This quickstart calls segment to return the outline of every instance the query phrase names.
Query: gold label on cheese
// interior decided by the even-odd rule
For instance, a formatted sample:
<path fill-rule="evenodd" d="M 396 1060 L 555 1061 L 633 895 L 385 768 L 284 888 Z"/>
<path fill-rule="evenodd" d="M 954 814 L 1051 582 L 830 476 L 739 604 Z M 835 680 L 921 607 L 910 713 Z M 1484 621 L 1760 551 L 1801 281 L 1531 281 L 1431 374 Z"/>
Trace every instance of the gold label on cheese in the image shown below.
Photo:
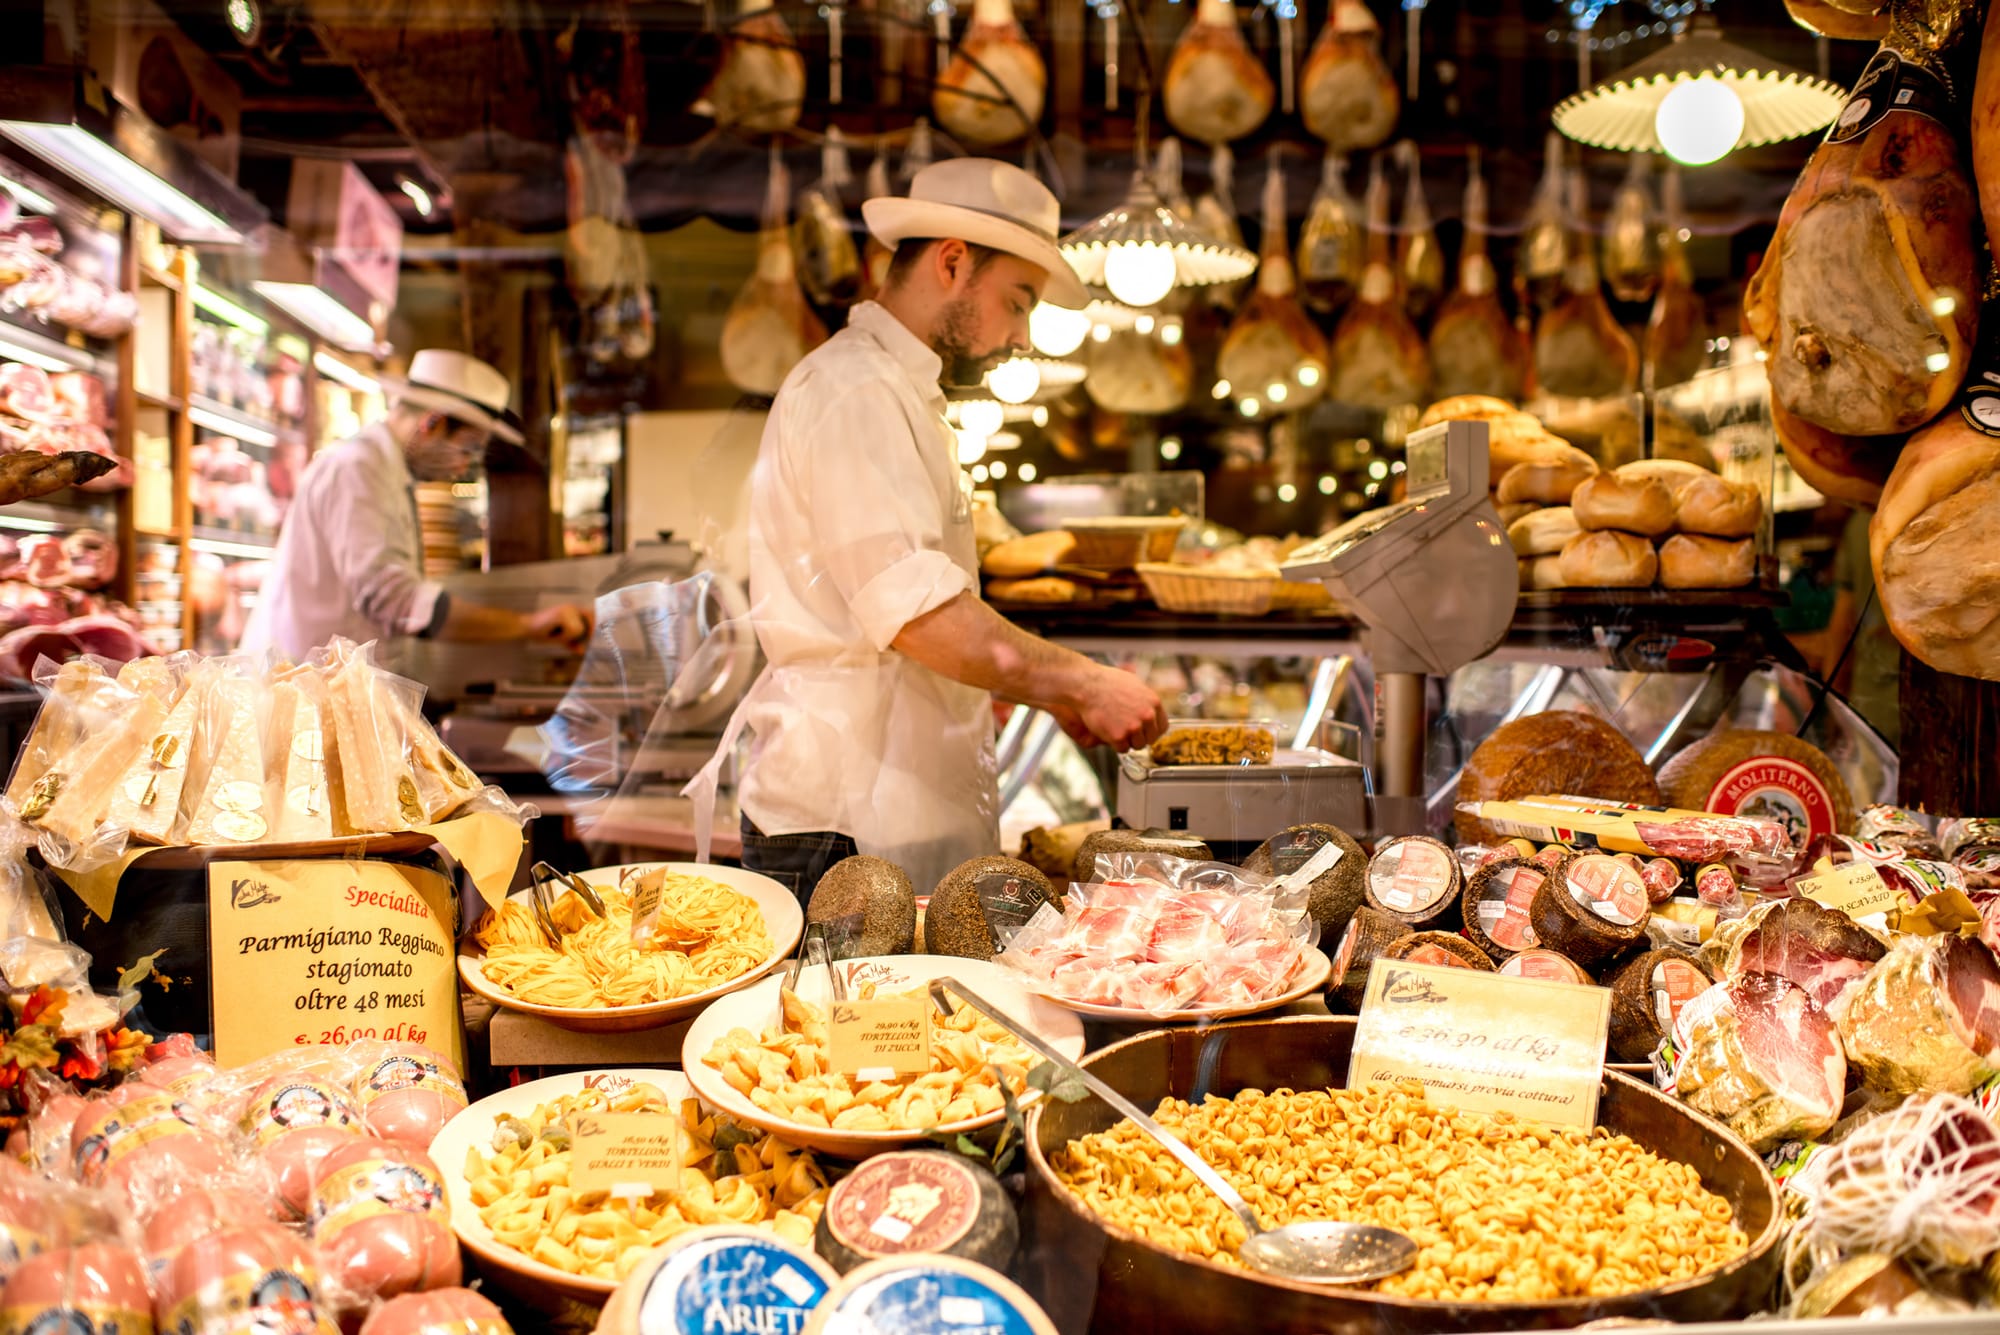
<path fill-rule="evenodd" d="M 52 772 L 45 775 L 34 783 L 20 814 L 24 820 L 35 821 L 45 815 L 63 788 L 66 776 L 59 772 Z"/>
<path fill-rule="evenodd" d="M 174 768 L 186 764 L 184 737 L 174 732 L 162 732 L 153 739 L 150 749 L 154 763 L 163 768 Z"/>
<path fill-rule="evenodd" d="M 412 822 L 421 823 L 427 819 L 427 814 L 422 806 L 414 780 L 405 774 L 397 779 L 397 799 L 404 818 Z"/>
<path fill-rule="evenodd" d="M 267 823 L 262 816 L 252 812 L 225 810 L 218 814 L 212 822 L 212 827 L 217 834 L 232 842 L 247 843 L 263 838 L 268 829 Z"/>
<path fill-rule="evenodd" d="M 265 802 L 262 786 L 249 780 L 235 780 L 223 784 L 218 791 L 214 804 L 223 811 L 248 813 L 260 810 Z"/>
<path fill-rule="evenodd" d="M 291 745 L 291 752 L 300 759 L 310 762 L 319 762 L 324 760 L 323 734 L 318 728 L 298 732 L 293 738 Z"/>

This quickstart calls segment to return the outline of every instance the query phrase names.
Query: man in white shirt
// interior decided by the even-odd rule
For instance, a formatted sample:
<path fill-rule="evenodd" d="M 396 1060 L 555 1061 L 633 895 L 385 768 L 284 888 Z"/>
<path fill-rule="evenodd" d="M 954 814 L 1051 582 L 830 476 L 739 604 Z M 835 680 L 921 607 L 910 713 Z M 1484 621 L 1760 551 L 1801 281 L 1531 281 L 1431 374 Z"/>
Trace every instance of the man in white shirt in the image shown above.
<path fill-rule="evenodd" d="M 422 350 L 413 356 L 407 381 L 393 388 L 389 416 L 315 455 L 303 474 L 258 601 L 239 647 L 251 653 L 271 648 L 299 660 L 339 635 L 360 643 L 412 636 L 483 642 L 545 639 L 580 645 L 590 632 L 589 612 L 569 605 L 526 614 L 451 597 L 423 576 L 421 535 L 413 490 L 414 481 L 460 480 L 482 459 L 490 435 L 520 444 L 521 434 L 504 420 L 511 391 L 505 377 L 490 365 L 456 351 Z"/>
<path fill-rule="evenodd" d="M 994 160 L 957 158 L 920 171 L 907 197 L 867 201 L 866 224 L 895 254 L 880 301 L 856 305 L 845 328 L 801 361 L 776 395 L 753 476 L 750 521 L 752 619 L 769 664 L 731 728 L 747 724 L 757 737 L 740 789 L 745 867 L 775 875 L 804 899 L 830 865 L 857 851 L 899 864 L 922 894 L 963 860 L 998 849 L 992 697 L 1047 709 L 1080 741 L 1126 748 L 1147 744 L 1166 728 L 1159 697 L 1135 677 L 1020 631 L 980 600 L 969 482 L 958 463 L 940 382 L 970 386 L 1006 357 L 1028 348 L 1028 315 L 1039 299 L 1080 308 L 1087 294 L 1055 247 L 1060 212 L 1055 198 L 1026 171 Z"/>

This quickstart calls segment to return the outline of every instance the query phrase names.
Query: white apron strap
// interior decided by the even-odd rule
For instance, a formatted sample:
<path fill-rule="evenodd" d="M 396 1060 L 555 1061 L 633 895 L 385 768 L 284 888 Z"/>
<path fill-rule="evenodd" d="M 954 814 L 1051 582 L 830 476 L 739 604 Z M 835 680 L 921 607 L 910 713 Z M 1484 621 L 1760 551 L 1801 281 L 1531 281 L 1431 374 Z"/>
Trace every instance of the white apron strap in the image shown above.
<path fill-rule="evenodd" d="M 768 666 L 760 674 L 732 713 L 715 752 L 702 768 L 681 790 L 682 796 L 692 799 L 696 848 L 695 862 L 707 865 L 711 860 L 713 825 L 722 767 L 734 750 L 746 725 L 749 712 L 758 701 L 771 675 Z"/>

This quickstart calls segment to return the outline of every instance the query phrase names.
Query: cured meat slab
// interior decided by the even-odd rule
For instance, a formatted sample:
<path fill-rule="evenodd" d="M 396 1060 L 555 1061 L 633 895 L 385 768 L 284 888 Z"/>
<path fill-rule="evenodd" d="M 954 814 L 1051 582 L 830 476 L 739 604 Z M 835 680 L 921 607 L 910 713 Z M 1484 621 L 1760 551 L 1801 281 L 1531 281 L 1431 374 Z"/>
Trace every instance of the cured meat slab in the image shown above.
<path fill-rule="evenodd" d="M 1717 984 L 1684 1007 L 1674 1026 L 1674 1086 L 1680 1098 L 1696 1110 L 1717 1118 L 1762 1154 L 1789 1138 L 1811 1138 L 1828 1130 L 1838 1118 L 1846 1088 L 1847 1062 L 1833 1021 L 1796 984 L 1772 974 L 1747 973 Z"/>
<path fill-rule="evenodd" d="M 1723 971 L 1728 978 L 1750 973 L 1767 973 L 1785 978 L 1804 990 L 1820 1008 L 1837 1020 L 1845 1011 L 1848 996 L 1886 952 L 1886 947 L 1844 914 L 1801 897 L 1760 904 L 1728 952 Z"/>
<path fill-rule="evenodd" d="M 1867 1086 L 1890 1095 L 1935 1092 L 1966 1093 L 2000 1069 L 2000 966 L 1991 950 L 1979 940 L 1955 936 L 1905 937 L 1888 952 L 1850 996 L 1839 1029 L 1850 1059 Z"/>

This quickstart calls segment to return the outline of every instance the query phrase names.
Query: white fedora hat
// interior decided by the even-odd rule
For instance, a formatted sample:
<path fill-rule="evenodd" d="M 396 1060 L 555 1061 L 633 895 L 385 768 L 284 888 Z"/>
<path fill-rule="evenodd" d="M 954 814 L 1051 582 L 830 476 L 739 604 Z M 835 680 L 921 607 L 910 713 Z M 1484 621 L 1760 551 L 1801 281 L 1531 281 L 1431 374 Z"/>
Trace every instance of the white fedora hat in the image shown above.
<path fill-rule="evenodd" d="M 1019 257 L 1044 269 L 1049 276 L 1044 299 L 1057 306 L 1080 309 L 1088 304 L 1088 292 L 1058 248 L 1061 209 L 1054 195 L 1034 176 L 1012 164 L 988 158 L 956 158 L 933 164 L 915 174 L 907 197 L 879 197 L 863 202 L 864 220 L 873 236 L 891 249 L 905 239 L 949 238 L 985 246 Z"/>
<path fill-rule="evenodd" d="M 457 351 L 424 348 L 413 355 L 406 378 L 388 382 L 391 397 L 397 401 L 429 409 L 486 431 L 516 446 L 523 443 L 522 433 L 507 421 L 512 388 L 504 375 L 491 364 Z"/>

